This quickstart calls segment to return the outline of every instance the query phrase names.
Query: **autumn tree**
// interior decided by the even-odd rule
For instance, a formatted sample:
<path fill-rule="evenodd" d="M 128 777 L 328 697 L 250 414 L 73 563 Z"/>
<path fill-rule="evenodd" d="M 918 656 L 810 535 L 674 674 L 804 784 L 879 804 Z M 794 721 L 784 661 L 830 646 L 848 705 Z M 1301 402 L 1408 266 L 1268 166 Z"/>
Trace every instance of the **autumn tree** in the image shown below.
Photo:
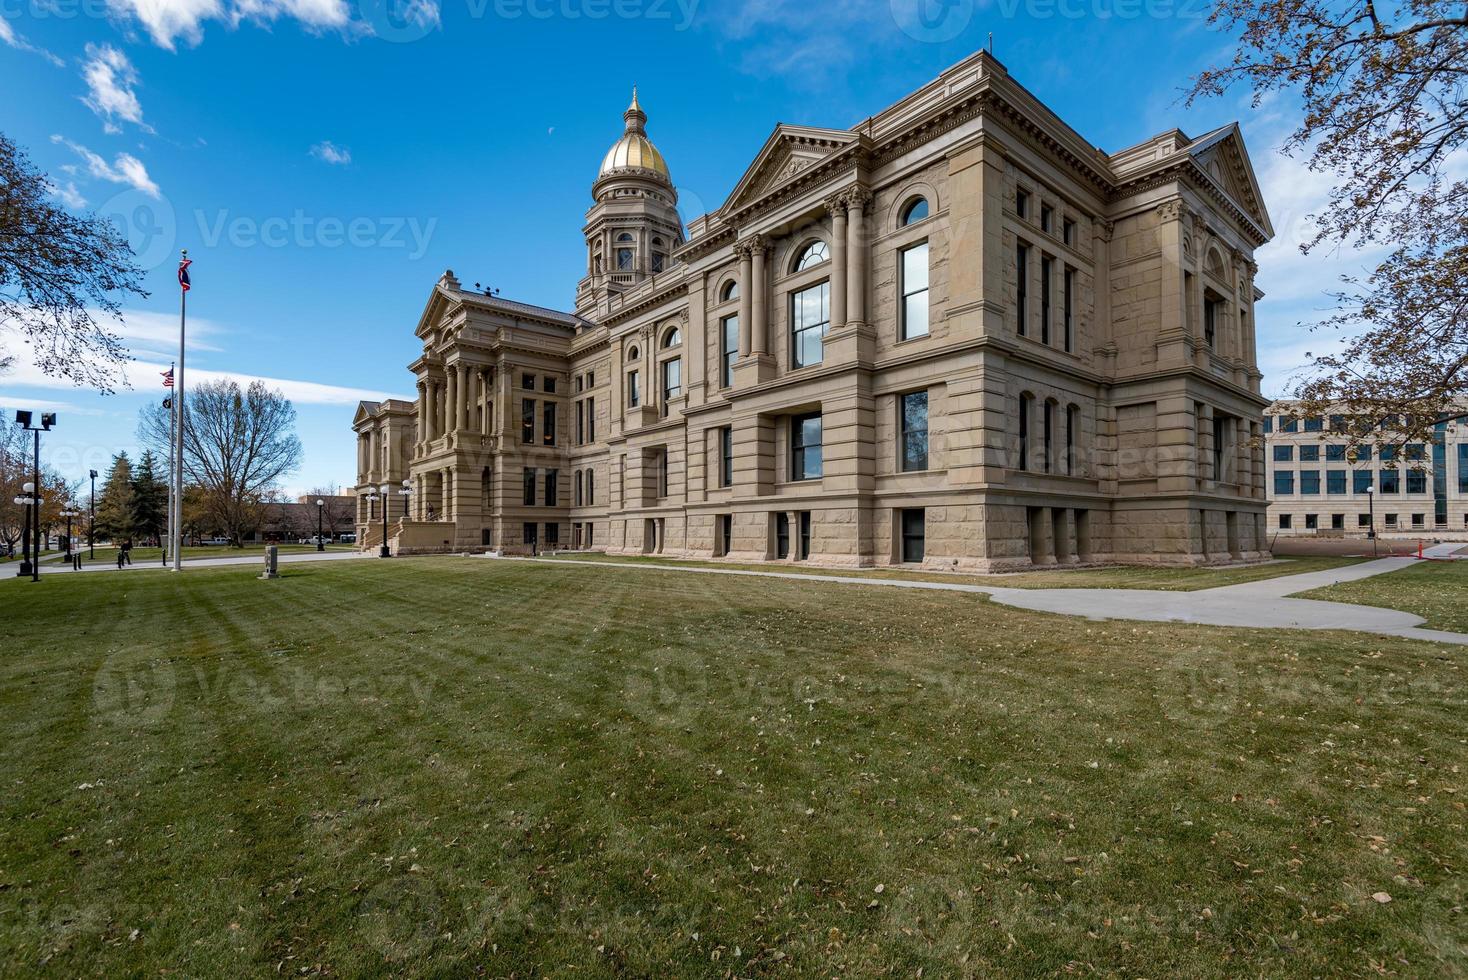
<path fill-rule="evenodd" d="M 296 414 L 290 400 L 256 380 L 243 390 L 235 380 L 205 381 L 190 387 L 184 401 L 184 471 L 186 480 L 201 491 L 208 521 L 223 531 L 237 545 L 264 521 L 269 503 L 280 479 L 300 466 L 301 446 L 294 432 Z M 167 447 L 170 429 L 169 411 L 157 403 L 144 408 L 139 421 L 139 440 L 151 447 Z"/>
<path fill-rule="evenodd" d="M 339 487 L 325 486 L 310 490 L 308 499 L 311 509 L 315 511 L 315 500 L 323 500 L 321 525 L 327 535 L 334 537 L 338 534 L 351 529 L 355 522 L 355 511 L 352 501 L 342 496 Z M 316 525 L 314 512 L 311 516 L 311 534 L 315 533 Z"/>
<path fill-rule="evenodd" d="M 27 337 L 33 361 L 44 373 L 110 393 L 127 355 L 120 338 L 92 315 L 94 310 L 121 320 L 120 296 L 148 296 L 141 286 L 143 271 L 135 265 L 131 248 L 112 223 L 94 214 L 75 216 L 51 200 L 52 184 L 11 140 L 0 133 L 0 320 Z M 0 348 L 0 370 L 14 359 L 14 353 Z"/>
<path fill-rule="evenodd" d="M 1254 104 L 1281 93 L 1299 100 L 1302 116 L 1284 146 L 1285 152 L 1305 157 L 1310 170 L 1331 175 L 1336 185 L 1315 221 L 1315 235 L 1301 246 L 1304 253 L 1387 245 L 1388 255 L 1367 275 L 1347 278 L 1334 296 L 1336 312 L 1312 327 L 1342 338 L 1338 352 L 1312 356 L 1312 368 L 1296 387 L 1303 414 L 1346 413 L 1370 422 L 1401 418 L 1394 436 L 1401 441 L 1427 438 L 1435 419 L 1462 412 L 1461 400 L 1468 391 L 1468 185 L 1452 162 L 1468 138 L 1468 103 L 1462 91 L 1468 76 L 1468 11 L 1461 0 L 1411 0 L 1389 7 L 1367 0 L 1219 0 L 1211 24 L 1241 39 L 1231 62 L 1205 71 L 1194 80 L 1190 102 L 1240 87 L 1251 90 Z"/>
<path fill-rule="evenodd" d="M 0 423 L 0 545 L 0 553 L 9 553 L 21 550 L 27 507 L 14 502 L 16 498 L 22 496 L 25 484 L 35 480 L 33 445 L 31 434 L 17 425 Z M 47 531 L 59 521 L 64 525 L 64 519 L 60 515 L 71 501 L 72 489 L 60 474 L 43 463 L 40 474 L 40 483 L 42 503 L 40 519 L 43 531 Z"/>

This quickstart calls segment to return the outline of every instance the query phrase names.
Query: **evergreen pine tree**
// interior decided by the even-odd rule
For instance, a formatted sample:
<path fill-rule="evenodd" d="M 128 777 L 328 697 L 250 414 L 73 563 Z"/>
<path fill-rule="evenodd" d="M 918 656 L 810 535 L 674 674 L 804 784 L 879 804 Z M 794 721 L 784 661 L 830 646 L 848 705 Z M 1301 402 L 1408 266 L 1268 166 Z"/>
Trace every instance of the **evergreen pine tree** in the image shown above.
<path fill-rule="evenodd" d="M 167 518 L 166 512 L 168 495 L 166 483 L 158 476 L 158 459 L 151 450 L 145 450 L 134 473 L 132 483 L 133 491 L 131 503 L 131 532 L 143 540 L 157 540 L 161 541 Z"/>
<path fill-rule="evenodd" d="M 125 451 L 116 454 L 98 496 L 96 512 L 96 524 L 98 537 L 118 543 L 130 537 L 133 531 L 133 482 L 131 461 Z"/>

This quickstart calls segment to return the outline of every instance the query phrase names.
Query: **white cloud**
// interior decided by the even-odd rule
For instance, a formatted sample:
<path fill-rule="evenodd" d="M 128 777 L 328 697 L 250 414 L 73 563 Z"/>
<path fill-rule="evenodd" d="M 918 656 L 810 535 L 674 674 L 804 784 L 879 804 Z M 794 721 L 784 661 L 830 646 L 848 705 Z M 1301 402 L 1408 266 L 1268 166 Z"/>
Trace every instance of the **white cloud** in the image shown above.
<path fill-rule="evenodd" d="M 129 153 L 119 153 L 111 164 L 95 152 L 58 134 L 52 136 L 52 142 L 67 146 L 86 162 L 89 174 L 94 177 L 116 183 L 126 184 L 157 199 L 161 199 L 161 193 L 156 183 L 149 177 L 145 165 Z"/>
<path fill-rule="evenodd" d="M 202 40 L 205 21 L 215 20 L 234 28 L 244 21 L 266 24 L 285 19 L 295 20 L 310 29 L 370 32 L 370 27 L 352 16 L 352 7 L 344 0 L 231 0 L 227 4 L 222 0 L 107 0 L 110 9 L 120 17 L 137 19 L 157 45 L 172 50 L 180 39 L 189 45 L 197 45 Z M 416 17 L 426 16 L 420 7 L 431 8 L 432 22 L 437 23 L 437 5 L 431 0 L 409 0 L 408 13 Z"/>
<path fill-rule="evenodd" d="M 103 119 L 109 132 L 119 132 L 119 127 L 113 122 L 114 117 L 136 125 L 148 132 L 153 132 L 152 128 L 143 122 L 141 104 L 134 90 L 138 83 L 137 72 L 125 54 L 109 44 L 96 45 L 88 43 L 86 47 L 87 59 L 83 65 L 82 76 L 88 85 L 88 94 L 81 100 L 97 115 Z"/>
<path fill-rule="evenodd" d="M 161 389 L 161 375 L 175 359 L 178 333 L 178 319 L 170 313 L 127 310 L 121 325 L 95 310 L 94 317 L 119 334 L 133 354 L 114 380 L 118 390 L 146 394 Z M 281 392 L 296 405 L 355 405 L 358 401 L 405 397 L 380 391 L 341 386 L 306 380 L 270 377 L 234 371 L 189 366 L 185 375 L 185 385 L 206 381 L 233 380 L 245 387 L 256 379 Z M 35 367 L 28 339 L 14 330 L 0 327 L 0 347 L 17 355 L 13 369 L 3 377 L 6 387 L 73 391 L 75 387 L 69 380 L 47 376 Z M 231 331 L 214 321 L 191 317 L 188 323 L 188 353 L 191 359 L 203 353 L 229 354 L 220 344 Z"/>
<path fill-rule="evenodd" d="M 16 33 L 13 27 L 4 16 L 0 16 L 0 42 L 17 50 L 33 53 L 43 57 L 57 67 L 64 67 L 65 63 L 62 59 L 45 49 L 33 45 L 22 36 Z"/>
<path fill-rule="evenodd" d="M 328 140 L 313 145 L 310 149 L 311 155 L 329 164 L 336 164 L 345 165 L 351 163 L 351 154 L 349 148 L 339 147 Z"/>
<path fill-rule="evenodd" d="M 87 202 L 85 198 L 78 190 L 73 181 L 67 181 L 64 185 L 50 184 L 50 195 L 72 210 L 80 210 L 86 207 Z"/>

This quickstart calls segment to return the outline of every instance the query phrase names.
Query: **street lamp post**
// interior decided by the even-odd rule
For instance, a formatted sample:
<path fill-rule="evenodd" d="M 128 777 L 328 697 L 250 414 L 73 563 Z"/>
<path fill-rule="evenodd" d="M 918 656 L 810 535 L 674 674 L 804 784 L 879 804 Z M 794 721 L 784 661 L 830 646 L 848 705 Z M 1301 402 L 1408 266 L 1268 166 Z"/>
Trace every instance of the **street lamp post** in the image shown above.
<path fill-rule="evenodd" d="M 1373 540 L 1373 556 L 1378 555 L 1378 543 L 1374 520 L 1374 496 L 1375 490 L 1374 486 L 1370 486 L 1365 489 L 1368 497 L 1370 527 L 1369 525 L 1368 537 Z"/>
<path fill-rule="evenodd" d="M 18 577 L 24 577 L 32 573 L 33 561 L 31 551 L 31 533 L 30 529 L 31 513 L 35 484 L 28 482 L 23 484 L 22 495 L 14 498 L 14 504 L 23 507 L 22 559 L 18 573 Z"/>
<path fill-rule="evenodd" d="M 413 492 L 412 484 L 410 479 L 405 479 L 401 481 L 401 487 L 397 493 L 404 498 L 404 519 L 405 523 L 410 510 L 409 498 Z"/>
<path fill-rule="evenodd" d="M 67 522 L 67 528 L 65 554 L 65 558 L 69 561 L 72 556 L 72 522 L 74 517 L 80 516 L 80 512 L 75 509 L 72 505 L 68 504 L 67 508 L 61 512 L 61 516 L 65 517 Z"/>
<path fill-rule="evenodd" d="M 21 410 L 16 412 L 16 421 L 23 429 L 34 432 L 33 479 L 34 490 L 31 495 L 31 508 L 33 512 L 31 526 L 34 539 L 31 554 L 31 575 L 33 581 L 39 581 L 39 561 L 41 548 L 40 497 L 39 449 L 41 432 L 50 430 L 56 423 L 56 413 L 41 413 L 38 426 L 32 425 L 33 412 Z"/>
<path fill-rule="evenodd" d="M 90 469 L 89 474 L 91 485 L 91 493 L 89 503 L 89 539 L 88 560 L 94 560 L 95 528 L 95 481 L 98 475 L 96 469 Z"/>
<path fill-rule="evenodd" d="M 318 531 L 316 543 L 318 552 L 324 552 L 323 529 L 322 519 L 323 521 L 324 500 L 318 498 L 315 502 L 318 515 Z"/>

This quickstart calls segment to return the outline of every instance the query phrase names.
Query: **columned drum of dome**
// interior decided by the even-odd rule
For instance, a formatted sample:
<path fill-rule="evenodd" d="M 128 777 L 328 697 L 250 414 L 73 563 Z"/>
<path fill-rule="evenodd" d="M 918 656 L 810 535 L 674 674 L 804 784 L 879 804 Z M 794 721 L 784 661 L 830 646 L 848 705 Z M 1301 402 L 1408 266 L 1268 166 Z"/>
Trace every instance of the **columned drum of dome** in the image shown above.
<path fill-rule="evenodd" d="M 446 272 L 432 285 L 415 327 L 422 353 L 410 364 L 418 399 L 362 404 L 353 423 L 359 442 L 359 491 L 408 479 L 412 490 L 388 516 L 393 553 L 572 548 L 746 562 L 802 562 L 833 567 L 910 565 L 943 570 L 996 571 L 1109 562 L 1192 565 L 1259 559 L 1268 554 L 1260 379 L 1255 353 L 1255 253 L 1274 233 L 1237 124 L 1192 137 L 1176 129 L 1108 155 L 1048 111 L 983 51 L 849 129 L 777 124 L 714 211 L 682 221 L 667 159 L 648 134 L 648 116 L 635 91 L 596 173 L 583 225 L 584 265 L 570 313 L 487 295 Z M 358 542 L 375 550 L 382 517 L 364 504 Z M 669 152 L 700 134 L 658 132 Z"/>

